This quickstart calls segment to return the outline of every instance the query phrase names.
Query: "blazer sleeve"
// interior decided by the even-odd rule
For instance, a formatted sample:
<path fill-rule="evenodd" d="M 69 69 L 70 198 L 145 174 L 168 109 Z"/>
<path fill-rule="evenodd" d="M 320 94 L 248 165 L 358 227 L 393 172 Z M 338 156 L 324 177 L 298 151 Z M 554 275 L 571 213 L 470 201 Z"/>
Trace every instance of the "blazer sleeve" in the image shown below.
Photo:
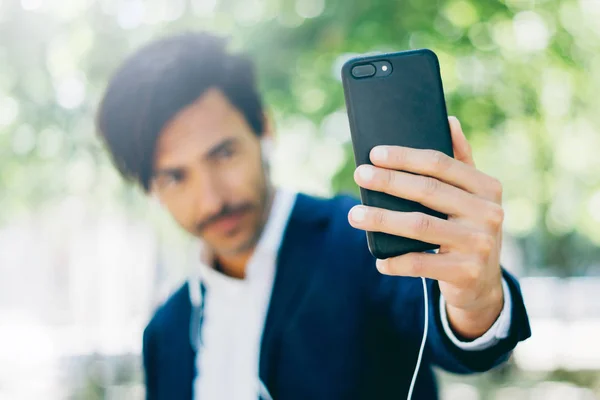
<path fill-rule="evenodd" d="M 143 351 L 142 349 L 143 360 L 144 376 L 146 396 L 146 400 L 154 400 L 158 398 L 157 384 L 158 380 L 158 375 L 156 359 L 157 355 L 156 346 L 156 333 L 151 322 L 145 329 L 143 335 Z"/>
<path fill-rule="evenodd" d="M 413 343 L 418 350 L 422 336 L 425 312 L 429 312 L 429 326 L 424 357 L 425 362 L 437 365 L 450 372 L 465 374 L 483 372 L 495 367 L 506 361 L 518 343 L 530 337 L 531 333 L 527 313 L 518 281 L 504 269 L 502 272 L 510 291 L 512 303 L 511 320 L 508 336 L 485 350 L 464 350 L 455 345 L 446 334 L 441 323 L 440 306 L 440 291 L 437 281 L 427 279 L 429 310 L 424 310 L 423 288 L 420 278 L 395 277 L 381 275 L 371 266 L 377 276 L 371 275 L 371 282 L 376 281 L 375 286 L 369 288 L 372 304 L 388 318 L 388 324 L 397 334 L 397 340 L 403 340 L 407 343 Z"/>
<path fill-rule="evenodd" d="M 481 350 L 464 350 L 455 345 L 450 339 L 444 330 L 441 322 L 440 303 L 440 290 L 436 281 L 428 281 L 430 305 L 429 309 L 430 329 L 427 339 L 429 343 L 428 349 L 434 363 L 449 371 L 457 373 L 473 373 L 487 371 L 501 364 L 507 360 L 518 343 L 525 340 L 531 336 L 530 325 L 519 284 L 515 277 L 503 270 L 503 276 L 508 286 L 512 302 L 511 321 L 507 337 L 498 341 L 494 346 Z"/>

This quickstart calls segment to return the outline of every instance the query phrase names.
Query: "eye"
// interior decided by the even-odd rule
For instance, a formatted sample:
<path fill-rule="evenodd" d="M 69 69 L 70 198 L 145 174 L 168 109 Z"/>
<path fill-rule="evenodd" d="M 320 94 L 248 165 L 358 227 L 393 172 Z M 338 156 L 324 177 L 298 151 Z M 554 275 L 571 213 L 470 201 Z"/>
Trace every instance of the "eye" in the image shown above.
<path fill-rule="evenodd" d="M 171 187 L 176 186 L 182 183 L 185 178 L 185 174 L 181 171 L 171 171 L 162 175 L 159 181 L 159 186 L 163 188 Z"/>
<path fill-rule="evenodd" d="M 183 173 L 180 171 L 177 171 L 170 173 L 168 176 L 169 181 L 177 183 L 181 182 L 183 179 Z"/>
<path fill-rule="evenodd" d="M 227 146 L 222 148 L 216 153 L 215 154 L 215 158 L 219 160 L 226 160 L 234 156 L 234 151 L 232 147 L 231 146 Z"/>

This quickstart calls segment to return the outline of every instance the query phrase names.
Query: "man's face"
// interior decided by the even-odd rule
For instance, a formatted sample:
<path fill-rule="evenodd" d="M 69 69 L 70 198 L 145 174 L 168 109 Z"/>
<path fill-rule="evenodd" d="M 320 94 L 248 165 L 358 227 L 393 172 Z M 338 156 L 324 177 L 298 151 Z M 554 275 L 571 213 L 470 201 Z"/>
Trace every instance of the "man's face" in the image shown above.
<path fill-rule="evenodd" d="M 247 123 L 241 112 L 231 105 L 226 96 L 218 89 L 209 89 L 197 101 L 181 111 L 165 126 L 159 138 L 154 159 L 154 171 L 153 190 L 178 223 L 191 234 L 201 238 L 220 255 L 234 255 L 247 251 L 255 245 L 265 221 L 268 198 L 268 184 L 259 139 Z"/>

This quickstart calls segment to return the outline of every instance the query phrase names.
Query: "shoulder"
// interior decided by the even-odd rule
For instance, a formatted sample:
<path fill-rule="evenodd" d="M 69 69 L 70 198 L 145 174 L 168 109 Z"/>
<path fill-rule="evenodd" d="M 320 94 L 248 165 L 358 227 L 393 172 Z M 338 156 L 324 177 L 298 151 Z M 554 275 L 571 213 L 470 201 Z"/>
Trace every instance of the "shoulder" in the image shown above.
<path fill-rule="evenodd" d="M 349 237 L 357 241 L 362 242 L 366 245 L 366 240 L 364 231 L 353 228 L 348 221 L 348 214 L 351 208 L 361 203 L 359 200 L 349 195 L 342 194 L 329 198 L 313 198 L 316 204 L 323 208 L 323 211 L 326 215 L 329 223 L 329 228 L 334 234 L 336 238 L 343 239 L 338 235 L 342 235 L 346 241 Z"/>
<path fill-rule="evenodd" d="M 351 226 L 348 220 L 348 214 L 351 208 L 361 203 L 358 199 L 348 195 L 339 195 L 326 199 L 312 198 L 314 203 L 323 207 L 328 219 L 327 247 L 331 253 L 330 257 L 336 262 L 329 264 L 328 271 L 340 273 L 344 276 L 351 276 L 360 281 L 363 286 L 367 287 L 371 295 L 383 294 L 390 296 L 404 295 L 408 298 L 420 299 L 422 296 L 420 280 L 412 278 L 389 276 L 383 275 L 378 272 L 375 265 L 376 258 L 370 253 L 365 232 Z M 399 290 L 400 286 L 407 290 Z"/>
<path fill-rule="evenodd" d="M 173 292 L 164 303 L 157 308 L 152 317 L 145 330 L 145 335 L 159 331 L 164 331 L 169 328 L 188 323 L 191 310 L 191 304 L 189 298 L 189 294 L 188 283 L 186 282 Z"/>
<path fill-rule="evenodd" d="M 342 216 L 346 218 L 349 211 L 353 206 L 360 204 L 360 201 L 354 197 L 346 194 L 341 194 L 336 196 L 329 199 L 329 201 L 334 211 L 333 212 L 338 216 Z"/>
<path fill-rule="evenodd" d="M 348 220 L 348 214 L 351 208 L 360 203 L 360 201 L 354 197 L 343 194 L 328 198 L 323 198 L 308 196 L 302 194 L 297 198 L 302 210 L 299 214 L 304 219 L 317 218 L 325 222 L 324 224 L 326 232 L 325 240 L 327 244 L 327 248 L 335 255 L 336 264 L 343 265 L 360 265 L 361 267 L 367 264 L 372 267 L 374 260 L 370 254 L 367 243 L 365 232 L 351 226 Z"/>
<path fill-rule="evenodd" d="M 305 194 L 299 193 L 297 197 L 295 209 L 297 214 L 303 218 L 319 218 L 323 217 L 334 223 L 344 223 L 349 226 L 347 218 L 348 213 L 352 207 L 360 203 L 355 197 L 343 194 L 328 198 L 322 197 L 318 197 Z"/>
<path fill-rule="evenodd" d="M 349 211 L 354 205 L 360 204 L 360 202 L 357 198 L 347 194 L 339 194 L 332 197 L 318 197 L 301 194 L 299 196 L 304 196 L 312 201 L 325 207 L 334 212 L 340 213 Z"/>

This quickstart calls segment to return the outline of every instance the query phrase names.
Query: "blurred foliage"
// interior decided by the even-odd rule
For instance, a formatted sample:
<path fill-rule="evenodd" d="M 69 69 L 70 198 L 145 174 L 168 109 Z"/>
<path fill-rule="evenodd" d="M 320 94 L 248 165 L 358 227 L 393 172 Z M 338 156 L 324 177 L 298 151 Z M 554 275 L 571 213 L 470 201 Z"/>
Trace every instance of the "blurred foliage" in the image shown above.
<path fill-rule="evenodd" d="M 595 391 L 599 391 L 600 387 L 600 377 L 596 371 L 571 371 L 560 369 L 561 370 L 551 371 L 545 379 L 549 381 L 559 381 L 572 383 L 580 387 L 584 387 L 592 389 L 595 389 Z"/>
<path fill-rule="evenodd" d="M 560 369 L 553 371 L 529 371 L 521 370 L 509 360 L 507 364 L 483 374 L 457 376 L 438 369 L 436 371 L 441 383 L 440 387 L 446 388 L 451 387 L 453 383 L 465 384 L 476 389 L 480 400 L 491 400 L 509 398 L 518 400 L 523 399 L 546 398 L 539 389 L 548 386 L 555 390 L 562 386 L 563 392 L 565 387 L 585 389 L 586 396 L 581 395 L 577 396 L 570 392 L 571 397 L 549 392 L 555 396 L 548 398 L 565 399 L 595 399 L 600 392 L 600 377 L 597 371 L 591 370 L 568 371 Z M 501 395 L 500 392 L 508 388 L 510 396 Z M 452 398 L 462 398 L 457 396 Z M 465 396 L 464 398 L 472 398 Z"/>
<path fill-rule="evenodd" d="M 600 2 L 580 0 L 511 0 L 478 2 L 466 0 L 417 1 L 359 0 L 64 0 L 57 2 L 40 0 L 0 0 L 0 222 L 74 196 L 104 208 L 115 198 L 140 214 L 139 193 L 121 184 L 94 137 L 93 113 L 108 77 L 125 55 L 152 38 L 184 30 L 206 29 L 232 36 L 232 45 L 250 53 L 259 66 L 262 88 L 278 124 L 297 118 L 310 120 L 323 140 L 332 131 L 324 129 L 329 117 L 345 109 L 338 69 L 349 54 L 427 47 L 435 51 L 440 59 L 449 112 L 459 117 L 473 146 L 478 167 L 505 183 L 506 230 L 521 242 L 528 266 L 550 268 L 560 275 L 582 274 L 600 258 L 600 117 L 600 75 L 592 72 L 600 69 Z M 352 179 L 353 160 L 347 135 L 340 135 L 337 142 L 345 151 L 337 173 L 330 177 L 332 191 L 357 191 Z"/>

